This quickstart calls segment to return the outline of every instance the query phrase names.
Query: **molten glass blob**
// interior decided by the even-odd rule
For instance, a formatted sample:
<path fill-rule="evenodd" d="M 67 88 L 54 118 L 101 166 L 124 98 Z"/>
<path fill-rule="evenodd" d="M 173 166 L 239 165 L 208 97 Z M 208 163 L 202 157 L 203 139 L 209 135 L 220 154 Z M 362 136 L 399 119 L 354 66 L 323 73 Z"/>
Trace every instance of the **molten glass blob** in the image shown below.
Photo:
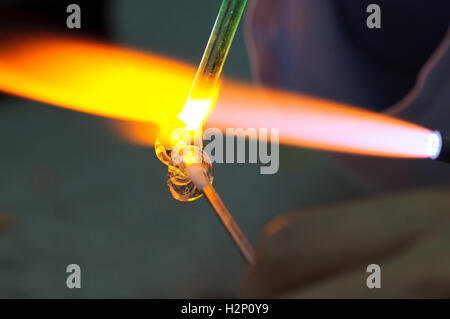
<path fill-rule="evenodd" d="M 213 181 L 213 166 L 210 157 L 200 148 L 193 145 L 188 145 L 180 141 L 170 149 L 169 149 L 162 143 L 160 138 L 158 138 L 155 144 L 155 151 L 157 156 L 164 164 L 168 165 L 167 183 L 172 196 L 177 200 L 184 202 L 189 201 L 193 201 L 203 196 L 203 193 L 194 184 L 188 174 L 188 168 L 190 164 L 197 163 L 201 163 L 209 178 L 211 184 Z"/>

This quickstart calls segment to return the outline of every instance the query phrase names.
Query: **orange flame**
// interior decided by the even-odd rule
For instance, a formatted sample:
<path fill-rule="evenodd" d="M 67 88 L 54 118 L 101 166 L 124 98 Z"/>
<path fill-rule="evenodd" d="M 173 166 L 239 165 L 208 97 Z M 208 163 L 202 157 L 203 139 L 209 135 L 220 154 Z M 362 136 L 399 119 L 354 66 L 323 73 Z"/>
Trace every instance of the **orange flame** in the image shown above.
<path fill-rule="evenodd" d="M 120 119 L 150 122 L 161 124 L 164 119 L 176 117 L 181 111 L 196 71 L 185 64 L 154 55 L 146 54 L 84 40 L 79 40 L 58 36 L 42 36 L 21 36 L 11 41 L 7 46 L 0 48 L 0 89 L 6 92 L 83 112 Z"/>
<path fill-rule="evenodd" d="M 141 53 L 113 46 L 58 36 L 40 36 L 17 37 L 0 48 L 0 90 L 10 93 L 83 112 L 125 120 L 154 124 L 149 130 L 145 124 L 121 125 L 119 129 L 125 137 L 140 144 L 153 145 L 155 134 L 155 124 L 161 127 L 179 115 L 184 105 L 195 75 L 195 69 L 182 63 L 155 55 Z M 291 145 L 370 155 L 397 157 L 427 157 L 425 146 L 431 131 L 425 128 L 380 114 L 320 99 L 255 87 L 230 81 L 224 81 L 216 106 L 205 125 L 224 129 L 228 127 L 280 128 L 280 142 Z"/>

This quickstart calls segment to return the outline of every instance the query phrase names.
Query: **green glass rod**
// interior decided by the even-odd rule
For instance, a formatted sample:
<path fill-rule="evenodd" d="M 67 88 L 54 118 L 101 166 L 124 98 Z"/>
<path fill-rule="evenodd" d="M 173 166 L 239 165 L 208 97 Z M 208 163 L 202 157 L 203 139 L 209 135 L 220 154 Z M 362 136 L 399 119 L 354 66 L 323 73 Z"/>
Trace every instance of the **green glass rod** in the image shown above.
<path fill-rule="evenodd" d="M 232 42 L 246 6 L 247 0 L 223 0 L 209 40 L 205 50 L 189 95 L 184 108 L 178 117 L 192 128 L 198 126 L 212 108 L 218 93 L 218 85 L 221 73 Z M 194 117 L 199 120 L 193 121 Z"/>

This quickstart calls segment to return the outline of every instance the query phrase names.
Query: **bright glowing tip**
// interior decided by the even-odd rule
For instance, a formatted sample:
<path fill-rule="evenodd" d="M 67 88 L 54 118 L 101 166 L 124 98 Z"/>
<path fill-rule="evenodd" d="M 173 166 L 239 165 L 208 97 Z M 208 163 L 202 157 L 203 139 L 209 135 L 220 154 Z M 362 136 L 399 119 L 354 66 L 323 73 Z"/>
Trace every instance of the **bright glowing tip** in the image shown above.
<path fill-rule="evenodd" d="M 439 157 L 442 147 L 442 138 L 441 134 L 437 131 L 433 131 L 428 137 L 426 143 L 426 150 L 425 148 L 426 153 L 431 159 L 435 159 Z"/>
<path fill-rule="evenodd" d="M 178 116 L 179 119 L 185 123 L 188 130 L 194 130 L 201 126 L 204 120 L 207 116 L 210 110 L 211 106 L 211 99 L 191 99 L 189 98 L 180 114 Z"/>

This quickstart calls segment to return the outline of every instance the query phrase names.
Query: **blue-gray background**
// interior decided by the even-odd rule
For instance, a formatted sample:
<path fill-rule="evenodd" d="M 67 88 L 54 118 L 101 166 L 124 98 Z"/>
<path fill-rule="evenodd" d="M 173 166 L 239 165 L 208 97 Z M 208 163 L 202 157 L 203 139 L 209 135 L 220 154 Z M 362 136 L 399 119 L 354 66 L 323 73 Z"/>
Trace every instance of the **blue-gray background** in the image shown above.
<path fill-rule="evenodd" d="M 204 200 L 188 203 L 179 203 L 172 199 L 165 185 L 166 168 L 156 159 L 153 149 L 126 144 L 112 134 L 106 119 L 61 109 L 14 97 L 0 99 L 0 217 L 0 297 L 232 297 L 237 295 L 245 263 L 225 231 Z M 258 165 L 224 164 L 215 166 L 215 186 L 249 239 L 255 243 L 263 226 L 274 217 L 286 212 L 346 198 L 361 192 L 320 152 L 282 147 L 280 155 L 280 172 L 272 176 L 260 176 Z M 118 0 L 109 2 L 103 13 L 110 40 L 114 43 L 169 56 L 194 64 L 198 63 L 219 6 L 219 1 L 203 0 L 192 1 L 178 0 L 174 1 Z M 251 81 L 250 69 L 241 25 L 224 70 L 227 76 Z M 70 290 L 66 286 L 66 266 L 72 263 L 80 264 L 82 271 L 82 288 Z M 61 12 L 61 22 L 65 21 L 66 12 Z"/>

